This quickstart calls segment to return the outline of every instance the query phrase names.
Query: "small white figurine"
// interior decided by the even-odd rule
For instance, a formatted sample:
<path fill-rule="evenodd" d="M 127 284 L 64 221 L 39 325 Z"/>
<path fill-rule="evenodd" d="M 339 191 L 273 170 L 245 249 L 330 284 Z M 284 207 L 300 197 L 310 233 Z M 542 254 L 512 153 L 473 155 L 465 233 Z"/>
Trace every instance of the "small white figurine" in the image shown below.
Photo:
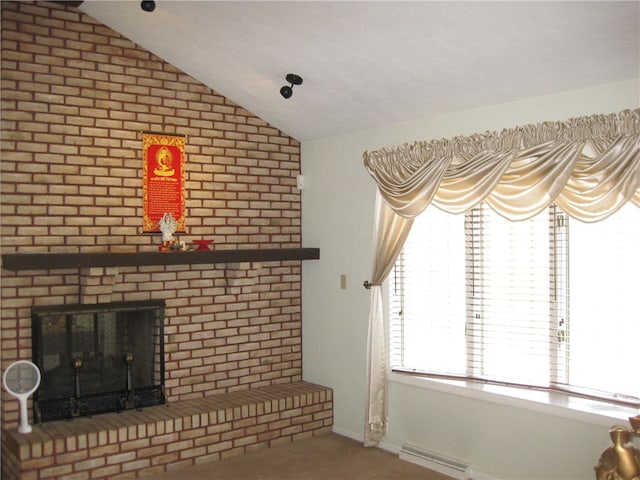
<path fill-rule="evenodd" d="M 169 242 L 173 241 L 173 234 L 177 230 L 178 224 L 171 213 L 165 213 L 162 218 L 158 222 L 159 227 L 162 234 L 162 238 L 163 242 Z"/>

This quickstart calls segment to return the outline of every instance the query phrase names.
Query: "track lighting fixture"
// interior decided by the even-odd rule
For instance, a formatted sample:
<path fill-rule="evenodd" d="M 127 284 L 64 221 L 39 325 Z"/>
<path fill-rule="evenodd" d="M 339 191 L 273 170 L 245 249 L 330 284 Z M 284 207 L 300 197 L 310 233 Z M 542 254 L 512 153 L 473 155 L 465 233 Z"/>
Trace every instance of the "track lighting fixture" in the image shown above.
<path fill-rule="evenodd" d="M 143 0 L 140 5 L 142 10 L 146 12 L 152 12 L 156 9 L 156 5 L 154 0 Z"/>
<path fill-rule="evenodd" d="M 285 76 L 286 81 L 290 83 L 290 86 L 283 86 L 280 90 L 281 95 L 286 99 L 291 98 L 293 91 L 293 86 L 302 84 L 303 80 L 300 76 L 292 73 L 290 73 Z"/>

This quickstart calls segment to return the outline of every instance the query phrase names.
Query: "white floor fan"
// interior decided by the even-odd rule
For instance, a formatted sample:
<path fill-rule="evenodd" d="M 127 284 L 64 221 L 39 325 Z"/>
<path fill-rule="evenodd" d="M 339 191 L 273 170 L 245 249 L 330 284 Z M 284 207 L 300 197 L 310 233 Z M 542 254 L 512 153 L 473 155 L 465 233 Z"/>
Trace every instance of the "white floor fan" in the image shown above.
<path fill-rule="evenodd" d="M 40 384 L 41 376 L 38 367 L 32 362 L 25 360 L 20 360 L 11 364 L 5 371 L 3 377 L 3 382 L 6 390 L 12 395 L 18 398 L 20 406 L 20 424 L 17 430 L 21 433 L 30 433 L 32 428 L 28 421 L 27 404 L 28 397 L 33 394 Z"/>

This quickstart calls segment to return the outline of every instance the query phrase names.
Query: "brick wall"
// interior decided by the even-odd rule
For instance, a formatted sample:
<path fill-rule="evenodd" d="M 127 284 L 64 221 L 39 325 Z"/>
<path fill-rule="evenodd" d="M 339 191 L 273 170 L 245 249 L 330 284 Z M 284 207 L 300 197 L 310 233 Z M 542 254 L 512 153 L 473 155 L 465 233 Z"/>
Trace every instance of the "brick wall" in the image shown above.
<path fill-rule="evenodd" d="M 299 143 L 204 85 L 73 8 L 45 2 L 0 2 L 2 21 L 2 97 L 1 230 L 2 252 L 80 252 L 118 250 L 157 251 L 159 235 L 142 235 L 142 130 L 186 135 L 187 239 L 212 238 L 218 248 L 284 248 L 301 246 L 300 197 L 295 180 L 299 170 Z M 166 299 L 166 385 L 171 402 L 226 392 L 301 380 L 301 264 L 297 260 L 237 266 L 215 265 L 132 267 L 110 268 L 107 295 L 112 301 Z M 30 307 L 80 302 L 87 273 L 74 269 L 2 272 L 1 323 L 2 370 L 15 359 L 31 359 Z M 3 391 L 2 428 L 16 427 L 18 416 L 18 403 Z M 226 269 L 245 269 L 251 282 L 226 284 Z M 234 272 L 234 278 L 243 278 L 244 272 Z"/>

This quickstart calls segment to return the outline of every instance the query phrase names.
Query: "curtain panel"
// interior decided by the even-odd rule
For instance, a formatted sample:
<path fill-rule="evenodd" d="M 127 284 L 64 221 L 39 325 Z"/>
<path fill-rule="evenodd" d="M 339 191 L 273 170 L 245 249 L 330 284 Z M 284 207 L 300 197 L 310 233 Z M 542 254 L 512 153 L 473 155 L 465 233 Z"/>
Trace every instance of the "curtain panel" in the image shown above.
<path fill-rule="evenodd" d="M 555 202 L 570 216 L 584 222 L 594 222 L 607 218 L 629 201 L 640 207 L 640 108 L 613 114 L 579 117 L 560 122 L 547 122 L 469 136 L 420 142 L 363 153 L 365 167 L 378 185 L 374 231 L 374 246 L 368 340 L 368 401 L 365 424 L 365 446 L 377 445 L 386 432 L 387 425 L 386 410 L 386 339 L 383 314 L 381 284 L 393 266 L 409 232 L 414 218 L 431 205 L 454 214 L 463 213 L 484 201 L 499 214 L 510 220 L 519 221 L 533 217 Z"/>

